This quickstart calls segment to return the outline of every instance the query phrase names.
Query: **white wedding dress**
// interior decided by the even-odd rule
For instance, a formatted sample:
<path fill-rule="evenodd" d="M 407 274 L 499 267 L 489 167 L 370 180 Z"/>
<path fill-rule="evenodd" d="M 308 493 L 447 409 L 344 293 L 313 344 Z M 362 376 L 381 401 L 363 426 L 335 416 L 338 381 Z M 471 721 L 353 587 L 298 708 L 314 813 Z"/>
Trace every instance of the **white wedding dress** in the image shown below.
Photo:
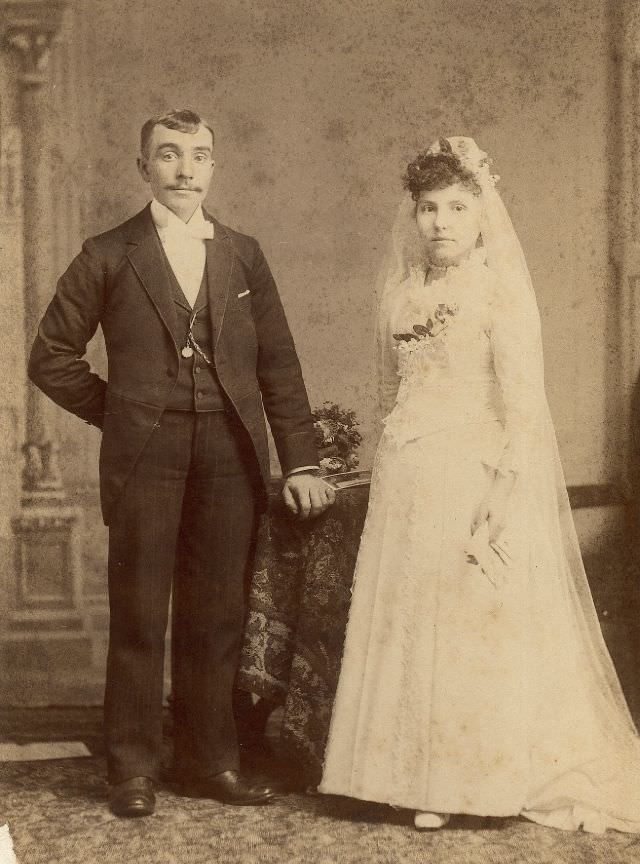
<path fill-rule="evenodd" d="M 393 372 L 386 394 L 394 406 L 386 418 L 374 465 L 369 508 L 356 567 L 353 598 L 320 791 L 425 811 L 501 816 L 521 814 L 542 824 L 568 829 L 640 831 L 640 744 L 599 629 L 588 588 L 581 595 L 567 572 L 581 566 L 564 488 L 559 490 L 549 450 L 538 445 L 547 433 L 542 373 L 531 374 L 532 354 L 504 311 L 495 276 L 475 253 L 461 266 L 425 271 L 417 267 L 384 301 L 381 314 L 384 362 Z M 471 522 L 497 471 L 517 474 L 502 544 L 512 557 L 506 566 L 487 546 L 488 567 L 469 554 Z M 403 341 L 393 338 L 427 322 L 422 338 Z"/>

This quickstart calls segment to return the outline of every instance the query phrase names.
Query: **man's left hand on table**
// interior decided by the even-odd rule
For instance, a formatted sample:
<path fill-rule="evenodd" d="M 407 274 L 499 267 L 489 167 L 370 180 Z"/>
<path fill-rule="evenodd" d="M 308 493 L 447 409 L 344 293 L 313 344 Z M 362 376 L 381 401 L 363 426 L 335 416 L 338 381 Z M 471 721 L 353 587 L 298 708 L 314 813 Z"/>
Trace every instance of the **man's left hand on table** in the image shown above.
<path fill-rule="evenodd" d="M 285 480 L 282 492 L 284 502 L 288 509 L 302 520 L 317 517 L 335 502 L 335 490 L 325 481 L 314 473 L 306 472 L 290 474 Z"/>

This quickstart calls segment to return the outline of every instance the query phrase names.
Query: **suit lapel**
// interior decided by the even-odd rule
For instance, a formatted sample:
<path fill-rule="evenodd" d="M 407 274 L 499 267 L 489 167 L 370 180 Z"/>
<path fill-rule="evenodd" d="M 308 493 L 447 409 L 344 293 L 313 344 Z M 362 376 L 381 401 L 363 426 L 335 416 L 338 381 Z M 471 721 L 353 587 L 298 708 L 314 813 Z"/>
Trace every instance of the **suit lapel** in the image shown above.
<path fill-rule="evenodd" d="M 139 279 L 176 345 L 177 318 L 169 278 L 161 244 L 152 220 L 148 206 L 131 222 L 126 240 L 129 245 L 128 257 Z"/>
<path fill-rule="evenodd" d="M 231 278 L 234 266 L 234 250 L 229 236 L 222 225 L 205 213 L 205 217 L 214 222 L 215 228 L 213 240 L 206 240 L 206 260 L 209 307 L 214 348 L 217 344 L 220 334 L 227 303 Z"/>

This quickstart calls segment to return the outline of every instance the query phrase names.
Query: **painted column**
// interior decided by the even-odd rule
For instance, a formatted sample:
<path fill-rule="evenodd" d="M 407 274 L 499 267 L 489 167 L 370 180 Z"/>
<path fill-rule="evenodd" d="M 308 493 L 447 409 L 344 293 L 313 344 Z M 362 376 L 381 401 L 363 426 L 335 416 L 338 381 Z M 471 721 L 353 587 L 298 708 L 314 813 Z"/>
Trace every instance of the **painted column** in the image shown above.
<path fill-rule="evenodd" d="M 611 247 L 619 293 L 618 315 L 620 348 L 619 383 L 624 414 L 625 444 L 620 455 L 619 472 L 627 493 L 634 501 L 640 491 L 640 350 L 640 6 L 633 0 L 613 0 L 611 8 L 614 61 L 613 89 L 617 107 L 611 154 L 612 201 L 611 216 Z"/>
<path fill-rule="evenodd" d="M 59 701 L 73 698 L 73 687 L 79 669 L 90 663 L 91 644 L 86 632 L 81 587 L 81 539 L 82 511 L 66 501 L 58 461 L 58 449 L 51 421 L 52 405 L 26 378 L 25 357 L 25 439 L 22 449 L 24 456 L 20 510 L 13 521 L 15 548 L 15 578 L 10 591 L 7 621 L 0 636 L 3 674 L 2 686 L 14 703 L 41 701 Z M 20 73 L 16 82 L 22 157 L 23 247 L 24 267 L 24 340 L 27 354 L 34 338 L 40 316 L 54 286 L 54 253 L 51 224 L 56 215 L 51 192 L 51 170 L 48 134 L 51 123 L 49 96 L 49 60 L 67 5 L 63 0 L 0 0 L 0 23 L 4 50 L 20 58 Z M 6 670 L 15 670 L 14 679 Z"/>

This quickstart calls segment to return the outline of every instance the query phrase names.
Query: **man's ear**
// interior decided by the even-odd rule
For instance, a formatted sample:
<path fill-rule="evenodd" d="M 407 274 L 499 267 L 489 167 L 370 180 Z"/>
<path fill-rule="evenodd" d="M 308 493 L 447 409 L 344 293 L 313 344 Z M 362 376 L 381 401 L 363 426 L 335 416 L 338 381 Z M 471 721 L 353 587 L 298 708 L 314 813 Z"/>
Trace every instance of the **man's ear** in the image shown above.
<path fill-rule="evenodd" d="M 146 160 L 142 157 L 138 157 L 136 161 L 138 171 L 140 175 L 145 182 L 149 182 L 149 176 L 147 168 Z"/>

